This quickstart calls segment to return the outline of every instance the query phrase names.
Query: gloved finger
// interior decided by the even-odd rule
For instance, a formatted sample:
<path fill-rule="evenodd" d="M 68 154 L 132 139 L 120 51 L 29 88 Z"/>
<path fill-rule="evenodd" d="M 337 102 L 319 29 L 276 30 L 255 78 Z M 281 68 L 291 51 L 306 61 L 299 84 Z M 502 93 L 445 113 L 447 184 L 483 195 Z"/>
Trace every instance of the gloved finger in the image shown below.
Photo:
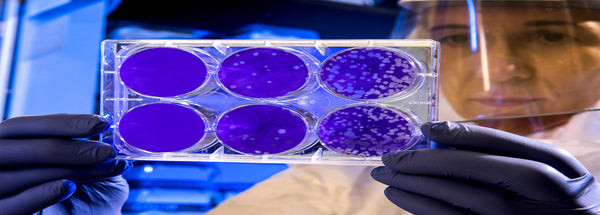
<path fill-rule="evenodd" d="M 22 116 L 8 119 L 0 123 L 0 137 L 5 139 L 10 138 L 81 138 L 94 136 L 104 131 L 109 125 L 107 120 L 97 115 L 87 114 L 54 114 L 50 115 Z"/>
<path fill-rule="evenodd" d="M 98 164 L 107 161 L 107 159 L 114 158 L 116 154 L 113 149 L 109 144 L 91 141 L 60 139 L 0 139 L 0 168 L 5 167 L 27 166 L 36 165 L 89 165 Z"/>
<path fill-rule="evenodd" d="M 535 161 L 517 158 L 493 155 L 477 152 L 448 149 L 437 149 L 429 149 L 410 151 L 400 151 L 383 155 L 382 160 L 386 167 L 405 174 L 436 176 L 452 178 L 469 181 L 477 183 L 482 183 L 497 187 L 528 198 L 551 201 L 565 198 L 577 190 L 573 187 L 578 187 L 589 181 L 582 180 L 578 181 L 569 179 L 556 170 L 545 164 Z"/>
<path fill-rule="evenodd" d="M 76 190 L 76 186 L 74 183 L 67 180 L 56 180 L 35 186 L 17 194 L 12 196 L 0 199 L 0 207 L 2 210 L 1 214 L 31 214 L 67 198 Z"/>
<path fill-rule="evenodd" d="M 0 197 L 8 196 L 39 184 L 58 179 L 68 179 L 76 183 L 92 181 L 98 180 L 118 175 L 130 168 L 132 164 L 130 162 L 123 160 L 114 160 L 116 161 L 93 166 L 78 166 L 74 167 L 62 166 L 54 166 L 6 170 L 2 171 L 0 175 Z"/>
<path fill-rule="evenodd" d="M 541 162 L 550 165 L 570 178 L 575 178 L 580 177 L 588 173 L 587 169 L 572 155 L 565 150 L 556 146 L 510 133 L 494 129 L 471 125 L 467 125 L 450 122 L 445 122 L 433 123 L 429 122 L 422 125 L 421 129 L 424 136 L 434 142 L 447 146 L 460 149 L 464 149 L 527 159 Z"/>
<path fill-rule="evenodd" d="M 475 214 L 452 206 L 438 200 L 429 197 L 423 196 L 392 187 L 387 187 L 384 192 L 385 196 L 393 203 L 399 207 L 413 214 L 418 215 L 442 214 L 447 215 L 464 215 Z"/>
<path fill-rule="evenodd" d="M 117 214 L 114 212 L 120 212 L 122 207 L 126 200 L 129 192 L 129 186 L 126 180 L 120 175 L 111 177 L 98 182 L 88 183 L 82 183 L 80 186 L 81 192 L 76 192 L 72 195 L 79 197 L 76 199 L 82 199 L 85 197 L 92 199 L 92 207 L 96 209 L 96 213 L 100 209 L 105 212 L 100 214 Z M 88 194 L 93 193 L 93 196 Z"/>
<path fill-rule="evenodd" d="M 70 214 L 77 210 L 77 214 L 120 214 L 122 208 L 128 196 L 129 187 L 125 179 L 119 175 L 98 181 L 89 183 L 79 183 L 77 189 L 70 198 L 67 199 L 60 204 L 53 205 L 43 210 L 43 214 Z M 73 206 L 77 206 L 78 207 L 74 210 Z"/>
<path fill-rule="evenodd" d="M 422 197 L 426 197 L 432 200 L 436 200 L 436 204 L 443 204 L 470 211 L 479 214 L 496 214 L 500 215 L 507 214 L 518 214 L 524 210 L 517 210 L 530 206 L 522 205 L 517 201 L 518 197 L 491 186 L 474 182 L 450 178 L 413 175 L 403 174 L 385 167 L 379 167 L 372 170 L 372 177 L 378 181 L 400 190 L 418 195 Z M 428 213 L 431 214 L 439 214 L 443 211 L 437 211 L 437 213 Z M 403 201 L 395 198 L 394 201 Z"/>

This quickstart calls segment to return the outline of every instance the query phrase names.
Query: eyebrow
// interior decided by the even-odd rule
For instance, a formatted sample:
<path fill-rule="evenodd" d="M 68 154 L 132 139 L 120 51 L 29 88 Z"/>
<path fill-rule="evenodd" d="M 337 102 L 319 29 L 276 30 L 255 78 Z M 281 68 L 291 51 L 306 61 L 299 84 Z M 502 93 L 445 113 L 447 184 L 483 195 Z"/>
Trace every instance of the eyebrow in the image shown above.
<path fill-rule="evenodd" d="M 543 26 L 558 26 L 565 25 L 574 26 L 578 26 L 577 23 L 573 22 L 560 21 L 544 20 L 536 20 L 534 21 L 529 21 L 524 23 L 523 25 L 528 26 L 536 27 Z M 468 25 L 456 24 L 450 24 L 448 25 L 443 25 L 435 26 L 429 29 L 429 31 L 434 31 L 446 29 L 468 29 L 469 27 Z"/>
<path fill-rule="evenodd" d="M 536 20 L 534 21 L 529 21 L 524 23 L 524 26 L 536 27 L 547 26 L 578 26 L 578 24 L 573 22 L 561 21 L 541 20 Z M 450 25 L 445 25 L 435 26 L 429 29 L 429 31 L 434 31 L 448 29 L 469 29 L 469 25 L 457 24 L 448 24 Z"/>
<path fill-rule="evenodd" d="M 562 26 L 566 25 L 573 26 L 578 26 L 577 23 L 564 21 L 560 21 L 542 20 L 537 20 L 535 21 L 531 21 L 525 22 L 524 26 L 532 26 L 536 27 L 541 26 Z"/>
<path fill-rule="evenodd" d="M 429 29 L 429 31 L 443 30 L 446 29 L 469 29 L 469 27 L 468 25 L 456 24 L 451 24 L 449 25 L 445 25 L 435 26 Z"/>

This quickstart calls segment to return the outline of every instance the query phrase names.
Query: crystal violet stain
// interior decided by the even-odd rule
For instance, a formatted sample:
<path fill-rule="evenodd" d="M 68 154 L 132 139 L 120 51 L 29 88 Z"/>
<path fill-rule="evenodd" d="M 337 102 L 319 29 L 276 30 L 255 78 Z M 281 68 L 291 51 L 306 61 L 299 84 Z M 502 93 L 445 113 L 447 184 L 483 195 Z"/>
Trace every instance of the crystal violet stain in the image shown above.
<path fill-rule="evenodd" d="M 383 48 L 367 47 L 365 48 L 356 48 L 346 50 L 331 56 L 323 64 L 319 76 L 324 86 L 332 92 L 340 96 L 352 99 L 364 100 L 369 99 L 379 99 L 393 96 L 410 88 L 415 82 L 418 73 L 418 69 L 412 59 L 397 51 Z"/>
<path fill-rule="evenodd" d="M 276 48 L 251 48 L 239 51 L 226 58 L 221 64 L 218 74 L 218 78 L 223 87 L 236 94 L 247 97 L 256 98 L 275 98 L 287 95 L 302 88 L 306 83 L 309 77 L 309 69 L 306 62 L 297 55 L 288 50 Z"/>

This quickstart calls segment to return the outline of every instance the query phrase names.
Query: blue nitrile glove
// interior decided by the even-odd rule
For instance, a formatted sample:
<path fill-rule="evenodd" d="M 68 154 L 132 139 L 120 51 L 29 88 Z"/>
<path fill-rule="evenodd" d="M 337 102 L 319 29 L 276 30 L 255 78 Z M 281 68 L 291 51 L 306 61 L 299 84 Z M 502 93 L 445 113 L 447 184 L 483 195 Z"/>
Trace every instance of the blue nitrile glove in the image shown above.
<path fill-rule="evenodd" d="M 442 214 L 446 215 L 463 214 L 533 215 L 538 214 L 600 214 L 600 186 L 590 173 L 579 161 L 566 151 L 558 147 L 535 140 L 493 129 L 447 122 L 424 124 L 421 129 L 425 137 L 437 143 L 444 145 L 452 149 L 438 148 L 395 152 L 384 155 L 382 159 L 385 167 L 378 167 L 372 171 L 372 178 L 390 186 L 384 191 L 387 198 L 400 207 L 415 214 Z"/>
<path fill-rule="evenodd" d="M 0 214 L 30 214 L 59 202 L 58 209 L 64 209 L 62 214 L 92 214 L 75 212 L 97 210 L 93 208 L 102 206 L 94 214 L 118 214 L 122 205 L 127 198 L 128 187 L 124 180 L 118 175 L 131 166 L 129 162 L 113 160 L 115 154 L 111 146 L 107 144 L 83 139 L 87 137 L 95 136 L 104 130 L 109 124 L 106 120 L 96 115 L 55 114 L 49 115 L 15 117 L 0 123 Z"/>

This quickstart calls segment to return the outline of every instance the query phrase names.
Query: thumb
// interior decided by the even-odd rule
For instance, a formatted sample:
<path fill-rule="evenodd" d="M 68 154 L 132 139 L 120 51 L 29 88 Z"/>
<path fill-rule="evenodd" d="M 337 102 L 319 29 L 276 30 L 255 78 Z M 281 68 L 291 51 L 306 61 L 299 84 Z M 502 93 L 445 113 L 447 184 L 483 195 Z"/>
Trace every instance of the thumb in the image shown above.
<path fill-rule="evenodd" d="M 62 180 L 56 180 L 52 181 L 32 187 L 17 194 L 1 199 L 0 200 L 0 207 L 3 211 L 3 213 L 10 214 L 32 214 L 49 206 L 64 200 L 72 195 L 76 188 L 75 183 L 64 179 Z"/>

